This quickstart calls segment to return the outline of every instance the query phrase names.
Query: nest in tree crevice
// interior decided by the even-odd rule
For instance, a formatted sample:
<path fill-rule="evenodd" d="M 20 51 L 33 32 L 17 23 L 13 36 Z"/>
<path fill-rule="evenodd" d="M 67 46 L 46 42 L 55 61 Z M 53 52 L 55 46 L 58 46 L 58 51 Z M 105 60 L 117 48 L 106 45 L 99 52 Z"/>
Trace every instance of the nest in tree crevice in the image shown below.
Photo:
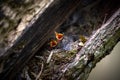
<path fill-rule="evenodd" d="M 72 61 L 76 54 L 77 54 L 78 50 L 80 50 L 78 45 L 80 42 L 79 43 L 80 35 L 81 35 L 88 39 L 90 38 L 91 34 L 94 34 L 97 29 L 107 20 L 112 13 L 108 10 L 107 11 L 108 12 L 109 12 L 109 15 L 106 15 L 106 8 L 108 6 L 104 6 L 105 5 L 104 1 L 103 3 L 104 8 L 103 12 L 102 13 L 99 5 L 101 4 L 95 3 L 97 4 L 92 6 L 92 3 L 90 9 L 88 7 L 81 9 L 83 10 L 76 9 L 76 11 L 59 27 L 56 31 L 63 33 L 64 33 L 65 37 L 62 39 L 67 41 L 66 42 L 66 43 L 63 41 L 60 42 L 56 47 L 51 50 L 48 49 L 49 45 L 48 46 L 49 41 L 46 43 L 44 49 L 36 54 L 27 65 L 27 69 L 25 68 L 21 74 L 23 75 L 22 77 L 27 79 L 30 78 L 33 80 L 35 79 L 44 80 L 55 80 L 56 78 L 56 76 L 51 76 L 57 74 L 58 74 L 59 70 L 60 70 L 64 67 L 66 67 L 66 65 Z M 53 53 L 51 57 L 49 62 L 47 63 L 48 58 L 53 51 Z M 78 47 L 71 46 L 72 45 L 74 45 Z M 66 46 L 69 45 L 71 45 L 70 46 Z M 17 76 L 22 76 L 20 75 L 19 75 Z M 43 54 L 42 56 L 40 55 Z M 101 16 L 102 14 L 102 18 Z M 96 6 L 97 5 L 99 6 Z M 53 35 L 52 36 L 53 38 Z"/>

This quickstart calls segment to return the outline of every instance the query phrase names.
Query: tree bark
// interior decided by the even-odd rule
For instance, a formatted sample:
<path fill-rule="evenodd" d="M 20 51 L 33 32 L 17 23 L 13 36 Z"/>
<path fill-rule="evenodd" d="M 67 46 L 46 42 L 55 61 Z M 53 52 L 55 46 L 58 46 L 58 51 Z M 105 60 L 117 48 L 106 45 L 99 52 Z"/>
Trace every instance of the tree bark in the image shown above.
<path fill-rule="evenodd" d="M 41 0 L 35 1 L 37 0 L 25 0 L 21 1 L 15 0 L 9 0 L 5 1 L 0 1 L 0 27 L 1 25 L 0 30 L 0 55 L 2 55 L 2 53 L 3 53 L 14 44 L 14 42 L 21 34 L 24 29 L 29 27 L 46 8 L 49 4 L 51 4 L 52 1 L 51 0 L 49 1 Z"/>
<path fill-rule="evenodd" d="M 43 15 L 40 15 L 38 19 L 30 26 L 28 30 L 26 30 L 20 39 L 18 39 L 16 43 L 6 52 L 2 55 L 0 59 L 2 60 L 3 58 L 3 60 L 8 58 L 8 54 L 10 56 L 12 53 L 12 58 L 7 62 L 6 63 L 4 68 L 5 68 L 3 72 L 1 74 L 1 79 L 8 79 L 12 80 L 12 79 L 16 74 L 17 72 L 21 70 L 24 66 L 38 50 L 42 45 L 46 42 L 50 35 L 54 30 L 55 29 L 62 24 L 63 20 L 64 22 L 65 20 L 70 14 L 70 13 L 74 11 L 76 7 L 80 4 L 80 0 L 75 0 L 77 1 L 71 0 L 57 0 L 59 1 L 55 1 L 41 14 Z"/>
<path fill-rule="evenodd" d="M 5 52 L 5 50 L 0 53 L 0 62 L 4 62 L 5 63 L 4 68 L 1 74 L 0 75 L 0 79 L 4 80 L 8 79 L 12 80 L 16 74 L 17 73 L 21 70 L 24 66 L 42 46 L 47 40 L 52 32 L 65 21 L 68 17 L 75 9 L 78 5 L 82 6 L 79 8 L 82 8 L 84 6 L 80 0 L 59 0 L 57 1 L 55 0 L 46 10 L 45 9 L 40 9 L 45 11 L 40 15 L 39 15 L 41 12 L 36 13 L 39 18 L 35 18 L 35 20 L 33 19 L 29 25 L 28 24 L 29 22 L 34 16 L 29 20 L 28 21 L 24 26 L 28 25 L 28 28 L 24 31 L 20 37 L 13 43 L 9 43 L 12 44 L 13 44 L 13 46 Z M 64 70 L 60 70 L 56 80 L 61 79 L 66 79 L 70 80 L 72 79 L 74 80 L 79 79 L 86 80 L 90 72 L 95 65 L 98 61 L 109 53 L 118 41 L 120 38 L 120 25 L 119 21 L 120 21 L 119 17 L 120 15 L 120 11 L 118 10 L 114 17 L 113 17 L 107 22 L 95 33 L 85 45 L 82 49 L 77 55 L 73 62 L 67 65 L 69 66 L 66 67 L 62 69 Z M 24 2 L 18 5 L 25 6 L 21 9 L 16 5 L 16 7 L 11 4 L 12 8 L 11 6 L 12 9 L 17 8 L 18 11 L 20 9 L 20 10 L 18 13 L 16 10 L 16 13 L 22 15 L 17 18 L 17 17 L 13 20 L 17 22 L 13 22 L 14 25 L 10 25 L 15 27 L 10 28 L 10 30 L 7 27 L 5 30 L 11 31 L 11 30 L 17 26 L 18 26 L 20 21 L 25 19 L 24 17 L 23 19 L 23 14 L 26 14 L 29 9 L 29 6 L 33 5 L 31 4 L 29 5 L 25 3 L 27 6 L 21 5 L 26 1 L 22 1 Z M 8 3 L 13 3 L 11 2 L 13 1 L 9 0 Z M 22 12 L 23 8 L 25 8 L 25 11 Z M 2 27 L 1 31 L 3 32 L 4 29 Z M 14 14 L 12 14 L 8 16 L 12 16 Z M 8 22 L 8 24 L 12 23 L 10 22 Z M 10 34 L 9 33 L 5 34 L 6 35 Z M 29 2 L 32 3 L 32 0 Z M 6 3 L 1 3 L 4 4 L 8 4 Z M 45 8 L 45 6 L 42 7 Z M 34 8 L 36 7 L 31 7 Z M 21 11 L 22 13 L 19 12 Z M 5 26 L 7 25 L 2 25 Z"/>
<path fill-rule="evenodd" d="M 88 77 L 91 71 L 99 61 L 107 55 L 110 54 L 110 53 L 114 47 L 118 42 L 119 40 L 120 42 L 120 9 L 118 9 L 111 18 L 96 31 L 96 33 L 92 35 L 83 48 L 77 53 L 75 58 L 73 62 L 69 64 L 61 70 L 60 70 L 56 80 L 62 79 L 65 80 L 63 79 L 72 80 L 87 80 Z"/>

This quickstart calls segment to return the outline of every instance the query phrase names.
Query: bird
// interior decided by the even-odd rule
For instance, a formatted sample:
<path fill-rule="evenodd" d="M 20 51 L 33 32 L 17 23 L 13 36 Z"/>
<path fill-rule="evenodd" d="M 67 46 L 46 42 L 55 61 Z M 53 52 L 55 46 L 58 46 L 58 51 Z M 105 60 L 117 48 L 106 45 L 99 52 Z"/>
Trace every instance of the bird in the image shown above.
<path fill-rule="evenodd" d="M 56 47 L 58 43 L 57 40 L 51 40 L 50 42 L 50 46 L 51 48 Z"/>
<path fill-rule="evenodd" d="M 59 33 L 55 31 L 55 39 L 52 39 L 50 42 L 50 47 L 53 48 L 57 46 L 63 38 L 64 34 L 60 33 Z"/>
<path fill-rule="evenodd" d="M 61 41 L 63 38 L 64 34 L 60 33 L 59 33 L 55 31 L 55 36 L 58 41 Z"/>

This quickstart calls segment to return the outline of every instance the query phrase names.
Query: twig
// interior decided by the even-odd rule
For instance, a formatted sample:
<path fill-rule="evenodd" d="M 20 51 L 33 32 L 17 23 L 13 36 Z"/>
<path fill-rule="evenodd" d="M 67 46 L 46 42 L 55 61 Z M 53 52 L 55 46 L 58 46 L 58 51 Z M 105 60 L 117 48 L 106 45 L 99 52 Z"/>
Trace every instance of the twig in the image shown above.
<path fill-rule="evenodd" d="M 50 54 L 48 58 L 46 63 L 49 63 L 52 57 L 53 53 L 58 53 L 64 50 L 59 49 L 55 49 L 51 51 L 50 50 Z"/>
<path fill-rule="evenodd" d="M 42 61 L 41 69 L 35 80 L 38 80 L 40 77 L 42 73 L 44 65 L 43 66 L 43 62 Z"/>
<path fill-rule="evenodd" d="M 102 25 L 105 24 L 107 15 L 106 13 L 105 16 L 103 20 Z"/>
<path fill-rule="evenodd" d="M 26 80 L 32 80 L 29 75 L 28 72 L 27 68 L 26 70 L 25 68 L 25 76 Z"/>
<path fill-rule="evenodd" d="M 37 77 L 37 75 L 33 72 L 30 73 L 35 77 Z"/>
<path fill-rule="evenodd" d="M 51 51 L 46 63 L 49 63 L 52 57 L 53 53 L 53 51 Z"/>

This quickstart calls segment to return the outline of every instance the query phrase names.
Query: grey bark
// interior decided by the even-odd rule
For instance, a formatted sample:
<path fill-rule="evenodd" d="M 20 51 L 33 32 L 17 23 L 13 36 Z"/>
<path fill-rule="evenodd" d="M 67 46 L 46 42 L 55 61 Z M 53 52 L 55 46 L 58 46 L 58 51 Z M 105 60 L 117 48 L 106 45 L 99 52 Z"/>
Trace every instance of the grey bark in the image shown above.
<path fill-rule="evenodd" d="M 24 26 L 28 25 L 30 27 L 29 28 L 25 30 L 21 36 L 22 37 L 19 37 L 15 43 L 13 43 L 14 41 L 11 43 L 10 41 L 10 44 L 14 44 L 13 45 L 10 49 L 5 52 L 6 51 L 2 49 L 1 51 L 0 58 L 0 62 L 2 62 L 6 61 L 5 64 L 3 72 L 0 75 L 0 79 L 12 79 L 24 66 L 32 57 L 38 50 L 46 41 L 49 37 L 49 36 L 61 23 L 65 21 L 65 19 L 69 16 L 71 12 L 73 12 L 75 8 L 79 5 L 83 5 L 80 7 L 85 6 L 80 3 L 80 0 L 71 0 L 67 1 L 63 0 L 58 0 L 60 1 L 54 1 L 45 11 L 42 15 L 39 15 L 39 18 L 35 19 L 34 23 L 33 23 L 29 25 L 28 24 L 24 25 Z M 119 20 L 120 15 L 119 10 L 117 14 L 113 19 L 108 20 L 108 22 L 110 22 L 107 26 L 101 27 L 90 39 L 78 54 L 73 62 L 66 67 L 62 70 L 61 70 L 59 75 L 58 73 L 57 79 L 66 79 L 71 80 L 71 79 L 75 80 L 79 79 L 86 80 L 90 72 L 95 65 L 98 61 L 109 53 L 118 41 L 120 38 L 120 18 Z M 23 15 L 30 11 L 35 9 L 35 7 L 30 8 L 28 7 L 33 5 L 31 4 L 28 5 L 26 2 L 27 0 L 19 4 L 22 7 L 20 7 L 16 5 L 15 6 L 11 4 L 10 11 L 15 9 L 16 12 L 12 12 L 15 13 L 15 14 L 8 14 L 8 16 L 4 15 L 8 18 L 3 18 L 1 22 L 2 22 L 1 35 L 4 35 L 2 36 L 0 36 L 2 38 L 1 43 L 4 47 L 5 48 L 8 43 L 2 43 L 5 41 L 5 37 L 2 37 L 4 36 L 8 36 L 8 34 L 17 26 L 18 26 L 22 18 L 23 18 L 24 21 Z M 3 25 L 4 21 L 6 21 L 9 20 L 7 26 L 10 26 L 6 28 L 6 25 Z M 13 16 L 14 17 L 13 24 L 11 25 L 11 16 Z M 12 3 L 12 0 L 10 0 L 6 3 L 1 3 L 2 4 L 7 5 L 7 3 Z M 14 16 L 16 14 L 18 14 L 18 17 L 15 18 Z M 30 1 L 27 2 L 29 3 L 33 3 L 32 0 Z M 7 32 L 8 30 L 8 33 L 5 33 L 4 34 L 4 30 Z M 38 12 L 37 15 L 41 13 L 39 12 Z M 1 5 L 1 9 L 2 7 L 4 5 Z M 8 9 L 4 8 L 6 9 L 4 10 L 10 10 Z M 29 22 L 32 18 L 28 21 L 29 24 Z M 24 9 L 25 7 L 25 11 L 23 11 Z M 25 4 L 25 5 L 22 4 L 26 3 Z M 17 29 L 13 30 L 15 31 Z"/>
<path fill-rule="evenodd" d="M 26 28 L 27 28 L 34 23 L 34 22 L 38 17 L 46 8 L 50 3 L 51 5 L 52 0 L 25 0 L 20 1 L 18 0 L 1 0 L 0 3 L 0 56 L 9 48 L 13 45 L 16 39 L 21 35 L 23 30 Z"/>
<path fill-rule="evenodd" d="M 100 60 L 109 54 L 110 54 L 110 53 L 114 47 L 118 42 L 119 40 L 120 42 L 120 9 L 118 9 L 110 19 L 97 30 L 95 34 L 93 34 L 82 49 L 77 53 L 75 58 L 73 62 L 68 64 L 63 69 L 58 72 L 60 72 L 57 77 L 58 77 L 57 80 L 61 79 L 65 80 L 63 79 L 70 80 L 87 80 L 88 77 L 91 71 Z"/>

